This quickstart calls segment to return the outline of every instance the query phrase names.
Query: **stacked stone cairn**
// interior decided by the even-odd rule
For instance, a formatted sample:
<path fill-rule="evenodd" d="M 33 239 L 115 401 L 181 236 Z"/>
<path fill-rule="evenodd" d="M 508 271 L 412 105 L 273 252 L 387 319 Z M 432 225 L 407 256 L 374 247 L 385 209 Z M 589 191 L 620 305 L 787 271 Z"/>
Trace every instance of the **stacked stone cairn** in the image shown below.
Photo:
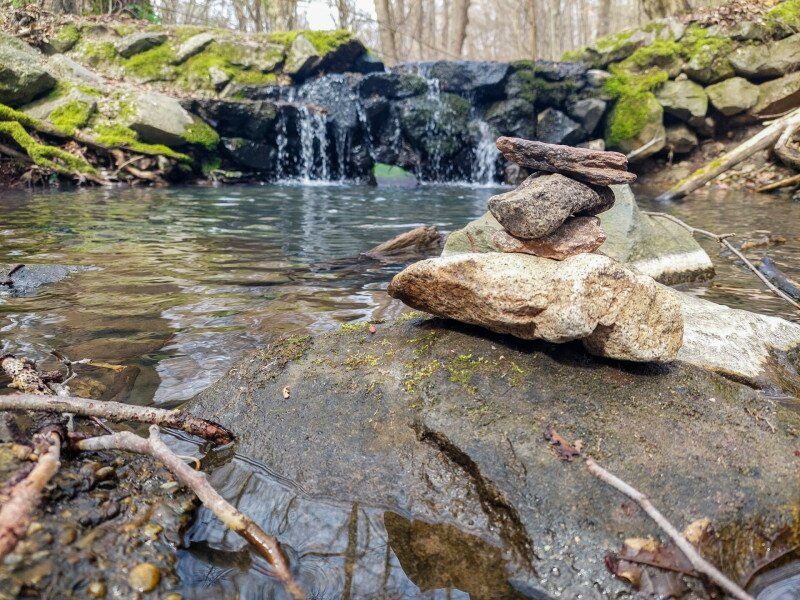
<path fill-rule="evenodd" d="M 502 227 L 491 239 L 496 251 L 463 253 L 416 262 L 397 275 L 389 285 L 389 294 L 416 309 L 526 339 L 539 339 L 559 343 L 580 339 L 590 353 L 611 358 L 642 362 L 674 360 L 683 341 L 683 321 L 678 294 L 596 251 L 607 238 L 596 215 L 613 207 L 615 197 L 610 185 L 631 183 L 636 177 L 627 171 L 627 158 L 622 154 L 502 137 L 496 144 L 507 159 L 534 173 L 515 190 L 489 199 L 489 210 Z"/>

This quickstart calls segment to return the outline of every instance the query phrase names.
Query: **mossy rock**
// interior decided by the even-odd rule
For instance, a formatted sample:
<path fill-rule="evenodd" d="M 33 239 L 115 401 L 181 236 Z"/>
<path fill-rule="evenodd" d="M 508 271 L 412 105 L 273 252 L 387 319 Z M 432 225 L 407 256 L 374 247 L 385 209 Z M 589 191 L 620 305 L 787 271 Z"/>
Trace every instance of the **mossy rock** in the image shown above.
<path fill-rule="evenodd" d="M 607 121 L 605 136 L 607 146 L 629 154 L 653 142 L 645 153 L 639 156 L 639 160 L 660 151 L 664 147 L 666 134 L 663 122 L 663 109 L 652 92 L 644 92 L 639 94 L 623 96 L 616 102 L 609 115 Z"/>
<path fill-rule="evenodd" d="M 733 76 L 735 72 L 728 58 L 735 47 L 734 42 L 728 37 L 720 35 L 713 35 L 708 29 L 694 25 L 688 28 L 681 42 L 687 62 L 684 71 L 693 79 L 704 84 L 711 84 Z"/>

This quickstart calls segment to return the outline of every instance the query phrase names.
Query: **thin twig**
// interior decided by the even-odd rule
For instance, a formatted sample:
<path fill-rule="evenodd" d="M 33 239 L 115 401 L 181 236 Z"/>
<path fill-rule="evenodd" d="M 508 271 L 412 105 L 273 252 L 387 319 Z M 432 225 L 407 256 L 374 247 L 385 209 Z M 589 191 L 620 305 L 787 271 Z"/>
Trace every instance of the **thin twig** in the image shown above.
<path fill-rule="evenodd" d="M 726 234 L 720 235 L 704 230 L 696 228 L 671 215 L 662 212 L 642 211 L 643 213 L 651 216 L 665 218 L 683 227 L 693 234 L 699 234 L 717 241 L 734 254 L 766 285 L 766 287 L 776 295 L 789 303 L 796 308 L 800 310 L 800 304 L 789 296 L 784 292 L 773 285 L 742 253 L 729 242 L 727 238 L 731 237 L 736 234 Z"/>
<path fill-rule="evenodd" d="M 755 600 L 752 596 L 738 586 L 698 553 L 692 544 L 684 538 L 678 530 L 655 508 L 646 496 L 602 467 L 590 457 L 586 456 L 585 463 L 589 471 L 596 477 L 635 501 L 647 514 L 672 540 L 693 566 L 695 570 L 706 575 L 716 584 L 731 596 L 740 600 Z"/>
<path fill-rule="evenodd" d="M 292 575 L 285 555 L 277 539 L 267 533 L 253 521 L 239 511 L 225 500 L 209 483 L 203 472 L 193 470 L 168 448 L 160 438 L 158 426 L 152 425 L 150 429 L 150 437 L 146 439 L 129 432 L 120 432 L 110 435 L 81 440 L 74 443 L 75 448 L 83 451 L 120 450 L 149 455 L 166 466 L 182 484 L 192 490 L 206 507 L 218 517 L 223 524 L 247 540 L 269 563 L 273 568 L 276 576 L 295 599 L 305 598 L 304 593 Z"/>
<path fill-rule="evenodd" d="M 756 189 L 755 191 L 758 193 L 762 193 L 771 191 L 795 185 L 800 185 L 800 174 L 799 174 L 766 185 Z"/>
<path fill-rule="evenodd" d="M 190 415 L 178 410 L 166 410 L 153 407 L 134 406 L 110 401 L 99 401 L 69 396 L 60 397 L 29 394 L 16 394 L 18 395 L 0 396 L 0 411 L 9 410 L 22 410 L 69 413 L 89 417 L 101 417 L 114 422 L 128 421 L 155 424 L 165 427 L 175 428 L 208 440 L 218 445 L 223 445 L 234 441 L 234 435 L 220 424 Z"/>
<path fill-rule="evenodd" d="M 23 480 L 11 488 L 8 499 L 0 509 L 0 562 L 12 551 L 28 530 L 33 512 L 39 503 L 42 491 L 46 485 L 57 472 L 60 467 L 60 455 L 61 437 L 56 431 L 51 431 L 45 437 L 45 441 L 48 445 L 47 450 L 40 456 L 36 465 Z"/>

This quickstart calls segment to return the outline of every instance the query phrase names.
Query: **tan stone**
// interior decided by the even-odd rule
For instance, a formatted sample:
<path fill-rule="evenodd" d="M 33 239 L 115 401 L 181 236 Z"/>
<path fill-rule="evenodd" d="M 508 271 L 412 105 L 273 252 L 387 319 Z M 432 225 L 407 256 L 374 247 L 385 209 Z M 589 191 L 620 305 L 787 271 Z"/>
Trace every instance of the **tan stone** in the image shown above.
<path fill-rule="evenodd" d="M 540 339 L 558 343 L 581 339 L 589 352 L 611 358 L 643 362 L 673 360 L 683 343 L 683 321 L 679 300 L 649 277 L 638 275 L 608 257 L 594 254 L 582 254 L 559 261 L 523 254 L 491 253 L 467 253 L 421 261 L 412 265 L 393 278 L 388 290 L 389 294 L 416 309 L 526 339 Z"/>
<path fill-rule="evenodd" d="M 504 230 L 495 232 L 492 237 L 492 242 L 501 252 L 531 254 L 537 256 L 559 260 L 563 260 L 571 256 L 583 253 L 590 253 L 600 247 L 606 239 L 598 217 L 578 217 L 569 219 L 555 231 L 544 237 L 532 240 L 526 240 L 514 237 Z"/>

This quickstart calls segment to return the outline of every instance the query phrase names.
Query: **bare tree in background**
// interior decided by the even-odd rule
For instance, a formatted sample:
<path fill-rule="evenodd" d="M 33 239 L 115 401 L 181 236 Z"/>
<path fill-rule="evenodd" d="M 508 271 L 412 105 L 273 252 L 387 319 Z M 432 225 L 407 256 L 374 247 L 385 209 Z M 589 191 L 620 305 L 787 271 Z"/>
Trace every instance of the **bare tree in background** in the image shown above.
<path fill-rule="evenodd" d="M 453 30 L 451 39 L 450 52 L 454 57 L 462 57 L 469 23 L 469 16 L 470 0 L 454 0 L 454 12 L 452 20 L 453 24 Z"/>

